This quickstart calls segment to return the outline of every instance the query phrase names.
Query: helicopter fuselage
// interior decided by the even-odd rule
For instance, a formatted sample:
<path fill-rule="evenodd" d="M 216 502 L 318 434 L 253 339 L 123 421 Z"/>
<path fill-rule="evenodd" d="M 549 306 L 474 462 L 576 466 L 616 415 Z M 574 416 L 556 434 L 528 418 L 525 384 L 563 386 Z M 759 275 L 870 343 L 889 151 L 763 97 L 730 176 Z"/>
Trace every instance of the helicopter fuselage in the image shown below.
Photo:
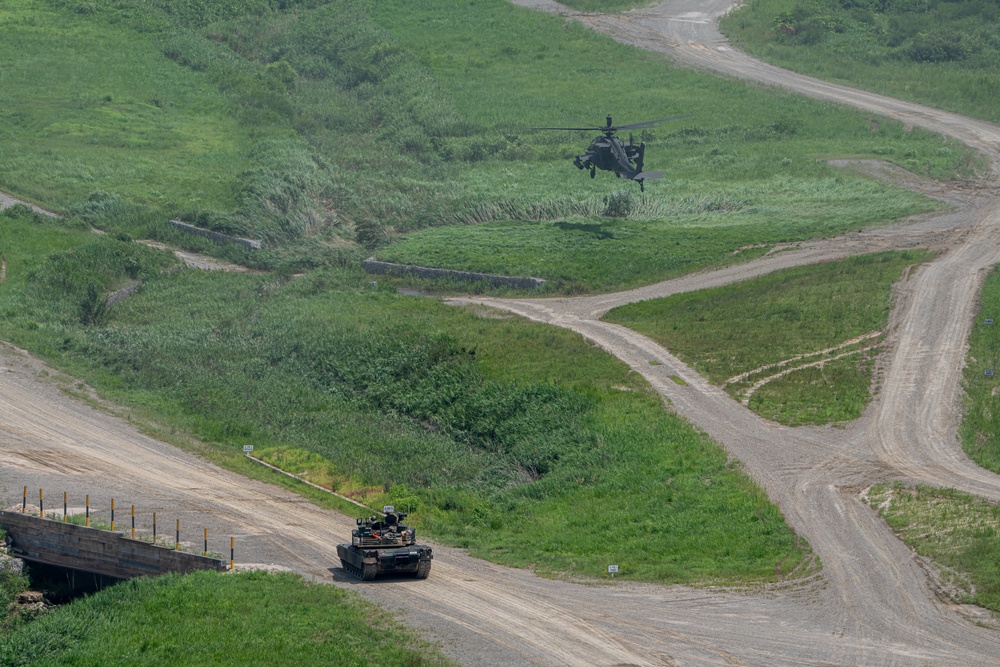
<path fill-rule="evenodd" d="M 574 163 L 579 169 L 589 169 L 593 178 L 596 169 L 616 172 L 619 178 L 634 179 L 642 170 L 642 159 L 644 151 L 644 143 L 634 147 L 630 141 L 624 142 L 612 135 L 603 135 L 595 138 L 590 144 L 586 152 L 576 157 Z"/>
<path fill-rule="evenodd" d="M 589 170 L 591 178 L 595 177 L 597 169 L 615 172 L 619 178 L 633 180 L 639 183 L 642 191 L 644 179 L 662 178 L 662 171 L 644 171 L 644 159 L 645 143 L 641 141 L 638 146 L 633 145 L 631 133 L 627 142 L 618 139 L 614 134 L 620 130 L 645 129 L 666 121 L 687 117 L 679 116 L 615 127 L 609 114 L 604 127 L 543 127 L 534 129 L 571 131 L 592 130 L 600 130 L 604 134 L 592 140 L 584 154 L 575 157 L 574 165 L 582 170 Z"/>

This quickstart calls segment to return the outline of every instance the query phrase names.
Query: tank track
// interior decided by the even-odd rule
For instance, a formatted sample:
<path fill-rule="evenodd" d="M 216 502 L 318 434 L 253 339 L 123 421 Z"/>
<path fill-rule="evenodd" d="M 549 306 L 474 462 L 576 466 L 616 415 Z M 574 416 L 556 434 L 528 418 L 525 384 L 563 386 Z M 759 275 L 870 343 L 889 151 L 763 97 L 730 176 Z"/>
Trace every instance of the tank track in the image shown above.
<path fill-rule="evenodd" d="M 374 580 L 377 574 L 377 564 L 366 564 L 361 568 L 355 566 L 343 559 L 341 559 L 342 566 L 347 572 L 363 581 L 369 581 Z"/>

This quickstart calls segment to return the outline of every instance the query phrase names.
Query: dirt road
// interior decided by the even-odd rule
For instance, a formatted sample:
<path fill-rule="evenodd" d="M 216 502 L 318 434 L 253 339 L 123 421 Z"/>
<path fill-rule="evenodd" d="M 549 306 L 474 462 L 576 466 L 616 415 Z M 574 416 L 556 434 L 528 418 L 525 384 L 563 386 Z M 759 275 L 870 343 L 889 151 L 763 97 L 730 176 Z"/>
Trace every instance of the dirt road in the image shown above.
<path fill-rule="evenodd" d="M 236 535 L 239 562 L 278 563 L 322 580 L 335 581 L 395 610 L 443 644 L 445 652 L 466 665 L 845 665 L 983 666 L 1000 664 L 1000 634 L 969 621 L 977 612 L 940 601 L 923 567 L 858 498 L 858 489 L 874 481 L 896 477 L 952 486 L 1000 501 L 1000 479 L 967 461 L 957 441 L 960 373 L 975 301 L 985 268 L 1000 260 L 999 205 L 994 193 L 951 193 L 958 211 L 845 238 L 812 242 L 742 265 L 617 294 L 573 299 L 464 301 L 502 308 L 580 332 L 640 371 L 676 410 L 726 446 L 781 507 L 793 527 L 808 539 L 824 565 L 822 582 L 746 594 L 631 584 L 583 585 L 543 579 L 473 559 L 456 550 L 438 547 L 431 579 L 358 585 L 336 568 L 335 544 L 348 536 L 351 520 L 322 511 L 283 490 L 235 476 L 137 431 L 126 417 L 97 410 L 59 390 L 56 374 L 14 350 L 0 350 L 0 496 L 6 505 L 20 500 L 23 485 L 46 488 L 50 498 L 67 489 L 78 502 L 88 492 L 95 506 L 108 506 L 111 497 L 191 528 L 196 543 L 204 525 L 218 536 Z M 597 318 L 616 304 L 741 280 L 781 268 L 881 249 L 929 244 L 947 250 L 901 285 L 883 360 L 883 389 L 862 418 L 848 428 L 789 429 L 758 418 L 650 340 Z M 999 160 L 1000 130 L 992 125 L 793 75 L 753 61 L 726 46 L 713 21 L 729 4 L 713 0 L 706 2 L 673 2 L 615 17 L 576 14 L 586 24 L 692 64 L 867 108 L 956 136 Z M 540 10 L 571 13 L 545 0 L 515 0 Z M 668 380 L 671 374 L 684 378 L 686 386 Z"/>

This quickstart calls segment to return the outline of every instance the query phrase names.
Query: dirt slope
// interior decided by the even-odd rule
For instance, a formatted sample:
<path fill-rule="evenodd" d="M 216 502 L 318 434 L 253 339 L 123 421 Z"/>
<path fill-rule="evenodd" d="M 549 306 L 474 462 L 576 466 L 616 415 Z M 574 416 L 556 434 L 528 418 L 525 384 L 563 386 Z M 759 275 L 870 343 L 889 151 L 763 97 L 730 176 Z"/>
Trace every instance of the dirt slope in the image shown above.
<path fill-rule="evenodd" d="M 0 351 L 0 490 L 5 505 L 20 500 L 23 485 L 46 488 L 49 498 L 65 489 L 77 500 L 87 492 L 96 506 L 134 502 L 171 524 L 178 516 L 197 544 L 203 525 L 222 540 L 235 532 L 240 562 L 279 563 L 322 580 L 335 581 L 402 612 L 405 618 L 442 642 L 445 652 L 467 665 L 759 665 L 767 667 L 814 665 L 994 665 L 1000 663 L 1000 635 L 968 621 L 969 612 L 938 600 L 922 567 L 857 497 L 857 489 L 873 481 L 896 477 L 954 486 L 1000 501 L 1000 480 L 968 462 L 956 438 L 960 372 L 976 296 L 985 268 L 1000 260 L 999 204 L 993 193 L 955 194 L 958 212 L 846 238 L 805 243 L 746 265 L 675 280 L 620 294 L 575 299 L 463 301 L 499 307 L 574 330 L 598 343 L 647 377 L 676 410 L 726 446 L 781 507 L 795 529 L 808 539 L 824 564 L 823 583 L 744 594 L 635 584 L 585 585 L 547 580 L 470 558 L 459 551 L 438 547 L 431 579 L 357 585 L 336 567 L 335 544 L 348 536 L 351 520 L 323 511 L 279 489 L 235 476 L 137 431 L 126 419 L 96 410 L 56 389 L 51 371 L 9 347 Z M 902 285 L 890 332 L 883 391 L 861 420 L 846 429 L 789 429 L 758 418 L 650 340 L 596 318 L 619 303 L 737 281 L 785 267 L 882 249 L 932 244 L 948 250 Z M 586 24 L 692 64 L 855 105 L 951 134 L 997 158 L 1000 130 L 988 124 L 793 75 L 753 61 L 727 46 L 713 26 L 727 2 L 704 2 L 672 2 L 614 17 L 576 14 Z M 537 9 L 575 14 L 543 0 L 516 0 Z M 669 380 L 671 374 L 686 379 L 686 387 Z"/>

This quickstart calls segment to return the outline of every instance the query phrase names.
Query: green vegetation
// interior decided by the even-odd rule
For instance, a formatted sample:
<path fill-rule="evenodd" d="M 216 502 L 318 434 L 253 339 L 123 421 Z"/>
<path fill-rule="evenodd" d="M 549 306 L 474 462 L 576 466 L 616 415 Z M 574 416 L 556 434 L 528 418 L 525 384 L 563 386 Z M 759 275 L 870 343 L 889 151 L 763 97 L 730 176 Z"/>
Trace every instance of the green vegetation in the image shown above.
<path fill-rule="evenodd" d="M 964 448 L 972 459 L 985 468 L 1000 473 L 1000 415 L 995 408 L 1000 380 L 1000 324 L 986 324 L 988 318 L 1000 323 L 1000 272 L 995 267 L 986 280 L 980 298 L 980 310 L 971 332 L 963 385 L 966 393 L 965 415 L 961 428 L 961 435 Z M 992 378 L 985 375 L 988 369 L 996 373 Z"/>
<path fill-rule="evenodd" d="M 889 187 L 837 172 L 817 159 L 837 155 L 880 157 L 895 160 L 908 169 L 949 177 L 957 171 L 967 172 L 969 156 L 956 143 L 905 131 L 901 123 L 871 123 L 867 116 L 793 96 L 753 88 L 671 67 L 659 57 L 620 45 L 558 18 L 532 16 L 502 3 L 477 3 L 474 12 L 451 7 L 430 16 L 423 5 L 378 4 L 375 16 L 430 68 L 460 115 L 507 132 L 493 142 L 498 157 L 522 143 L 527 154 L 518 161 L 469 165 L 461 180 L 483 192 L 513 192 L 501 201 L 485 202 L 470 216 L 453 220 L 478 224 L 417 232 L 377 253 L 380 259 L 448 268 L 472 269 L 548 278 L 556 290 L 610 289 L 664 278 L 695 267 L 734 261 L 729 254 L 747 245 L 805 238 L 883 222 L 928 204 Z M 576 117 L 599 119 L 610 111 L 620 120 L 623 112 L 607 102 L 609 88 L 628 90 L 628 119 L 649 119 L 685 111 L 694 117 L 642 132 L 651 155 L 660 155 L 668 180 L 653 182 L 644 197 L 635 192 L 625 220 L 609 218 L 608 173 L 592 181 L 569 164 L 595 133 L 539 132 L 524 134 L 523 127 L 583 122 Z M 445 44 L 433 37 L 444 32 L 453 37 Z"/>
<path fill-rule="evenodd" d="M 503 272 L 535 271 L 541 256 L 550 258 L 543 271 L 556 289 L 573 291 L 633 284 L 728 260 L 728 252 L 764 240 L 789 240 L 879 223 L 930 206 L 924 199 L 849 175 L 839 175 L 815 160 L 831 156 L 882 156 L 936 177 L 968 172 L 970 159 L 959 144 L 884 121 L 873 131 L 866 115 L 672 68 L 661 57 L 626 47 L 571 23 L 495 0 L 460 5 L 444 0 L 417 3 L 302 0 L 288 2 L 170 3 L 158 0 L 15 0 L 0 10 L 0 52 L 8 55 L 0 97 L 3 112 L 0 186 L 75 215 L 108 231 L 228 254 L 234 260 L 284 272 L 352 264 L 369 252 L 415 230 L 459 223 L 446 238 L 428 237 L 398 251 L 416 263 L 472 268 L 504 245 L 487 238 L 483 256 L 469 256 L 461 249 L 480 244 L 478 222 L 514 229 L 528 261 L 500 267 Z M 530 133 L 527 127 L 564 122 L 599 122 L 607 112 L 642 120 L 682 112 L 694 117 L 641 133 L 669 176 L 624 208 L 609 205 L 610 174 L 591 182 L 568 162 L 593 133 Z M 161 223 L 173 215 L 222 232 L 265 240 L 266 251 L 251 255 L 182 236 Z M 596 249 L 586 230 L 621 225 L 605 212 L 643 220 L 625 244 L 605 237 L 599 255 L 617 266 L 636 266 L 631 274 L 605 276 L 583 255 Z M 692 245 L 694 253 L 661 253 L 665 267 L 648 258 L 648 249 L 658 244 Z M 608 90 L 629 90 L 627 108 L 618 108 Z"/>
<path fill-rule="evenodd" d="M 739 581 L 780 578 L 801 563 L 804 551 L 777 511 L 743 473 L 727 464 L 725 452 L 664 411 L 660 399 L 628 368 L 569 332 L 370 287 L 362 273 L 335 268 L 292 279 L 266 275 L 155 271 L 165 254 L 106 235 L 91 235 L 21 211 L 0 214 L 3 252 L 20 257 L 0 290 L 0 337 L 32 350 L 134 408 L 133 419 L 147 414 L 170 432 L 189 433 L 234 454 L 245 444 L 306 450 L 331 461 L 335 473 L 368 487 L 382 487 L 386 502 L 414 508 L 414 516 L 434 535 L 496 561 L 537 567 L 539 572 L 600 576 L 610 561 L 622 564 L 624 576 L 665 581 Z M 109 309 L 98 320 L 82 323 L 80 305 L 89 295 L 55 277 L 87 275 L 102 294 L 137 276 L 147 279 L 139 292 Z M 79 241 L 77 247 L 32 258 L 19 256 L 40 246 L 31 237 L 56 230 Z M 92 259 L 101 257 L 105 271 L 94 270 Z"/>
<path fill-rule="evenodd" d="M 0 636 L 16 622 L 16 616 L 13 610 L 13 605 L 19 594 L 28 588 L 28 578 L 23 572 L 18 572 L 7 566 L 9 562 L 0 559 Z M 4 542 L 7 536 L 5 531 L 0 527 L 0 545 Z"/>
<path fill-rule="evenodd" d="M 251 142 L 251 131 L 230 115 L 226 97 L 206 75 L 182 68 L 165 58 L 150 37 L 115 25 L 93 21 L 85 12 L 66 11 L 34 0 L 13 0 L 0 7 L 0 58 L 12 65 L 4 69 L 0 91 L 0 187 L 63 211 L 85 201 L 97 189 L 104 189 L 137 204 L 170 211 L 206 207 L 232 207 L 235 187 L 234 175 L 250 167 L 244 154 Z"/>
<path fill-rule="evenodd" d="M 814 175 L 777 176 L 764 183 L 734 191 L 720 184 L 715 195 L 698 198 L 667 196 L 658 203 L 663 209 L 662 217 L 643 219 L 576 218 L 555 222 L 509 222 L 435 228 L 410 234 L 401 241 L 378 252 L 378 259 L 394 262 L 511 275 L 529 275 L 548 279 L 543 291 L 572 292 L 606 291 L 637 286 L 673 277 L 701 268 L 745 261 L 764 254 L 773 244 L 820 235 L 831 236 L 926 208 L 928 202 L 902 190 L 886 191 L 883 185 L 839 175 L 827 175 L 825 164 L 804 167 Z"/>
<path fill-rule="evenodd" d="M 296 575 L 255 572 L 228 574 L 203 572 L 182 576 L 177 575 L 132 579 L 76 601 L 15 630 L 0 643 L 0 663 L 9 667 L 59 665 L 124 665 L 173 664 L 290 666 L 331 664 L 350 666 L 374 665 L 425 666 L 450 664 L 440 653 L 402 628 L 395 619 L 349 593 L 331 586 L 308 584 Z"/>
<path fill-rule="evenodd" d="M 995 27 L 1000 6 L 992 0 L 924 0 L 916 3 L 910 0 L 750 0 L 720 21 L 722 30 L 740 47 L 760 58 L 792 70 L 996 122 L 1000 120 L 996 100 L 1000 90 L 1000 38 Z"/>
<path fill-rule="evenodd" d="M 704 375 L 712 383 L 725 386 L 730 395 L 742 399 L 758 381 L 769 380 L 753 392 L 748 406 L 763 417 L 791 425 L 838 422 L 859 417 L 869 398 L 872 356 L 887 321 L 891 300 L 891 286 L 906 268 L 929 257 L 923 250 L 858 256 L 845 261 L 785 270 L 733 286 L 710 289 L 627 305 L 612 310 L 604 318 L 648 335 Z"/>
<path fill-rule="evenodd" d="M 940 568 L 941 581 L 957 601 L 981 606 L 1000 612 L 1000 507 L 979 498 L 953 490 L 922 486 L 907 488 L 897 483 L 893 485 L 875 485 L 867 491 L 867 501 L 900 537 L 919 554 L 933 560 Z"/>

